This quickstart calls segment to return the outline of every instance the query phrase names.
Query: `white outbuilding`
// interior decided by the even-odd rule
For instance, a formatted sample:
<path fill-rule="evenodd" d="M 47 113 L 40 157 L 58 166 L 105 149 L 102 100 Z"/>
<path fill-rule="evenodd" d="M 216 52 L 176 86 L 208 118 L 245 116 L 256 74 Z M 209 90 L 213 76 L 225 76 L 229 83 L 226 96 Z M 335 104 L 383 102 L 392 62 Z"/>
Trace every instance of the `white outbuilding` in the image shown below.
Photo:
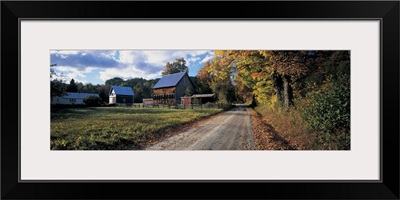
<path fill-rule="evenodd" d="M 51 104 L 55 104 L 72 105 L 82 105 L 84 104 L 83 99 L 89 96 L 95 96 L 99 97 L 99 95 L 98 94 L 88 93 L 74 93 L 68 92 L 64 95 L 60 97 L 55 97 L 51 98 Z"/>

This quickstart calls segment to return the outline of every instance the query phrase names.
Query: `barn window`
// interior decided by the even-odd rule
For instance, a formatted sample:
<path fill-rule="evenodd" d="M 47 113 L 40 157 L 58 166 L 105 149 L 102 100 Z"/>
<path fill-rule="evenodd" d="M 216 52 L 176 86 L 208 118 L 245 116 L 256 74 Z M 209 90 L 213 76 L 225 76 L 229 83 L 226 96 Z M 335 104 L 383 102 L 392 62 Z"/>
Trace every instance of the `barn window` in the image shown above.
<path fill-rule="evenodd" d="M 70 102 L 76 102 L 76 99 L 70 99 Z"/>
<path fill-rule="evenodd" d="M 125 98 L 123 98 L 123 102 L 125 103 Z"/>

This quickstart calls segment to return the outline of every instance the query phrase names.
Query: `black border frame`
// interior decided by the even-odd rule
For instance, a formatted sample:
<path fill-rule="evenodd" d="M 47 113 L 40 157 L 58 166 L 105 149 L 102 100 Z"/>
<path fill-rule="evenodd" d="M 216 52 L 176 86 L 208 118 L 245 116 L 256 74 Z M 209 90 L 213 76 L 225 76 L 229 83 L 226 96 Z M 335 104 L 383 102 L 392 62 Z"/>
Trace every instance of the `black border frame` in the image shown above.
<path fill-rule="evenodd" d="M 339 1 L 335 2 L 329 1 L 287 1 L 283 2 L 269 1 L 241 2 L 237 1 L 227 2 L 180 2 L 176 1 L 142 2 L 127 1 L 113 2 L 100 1 L 84 2 L 72 1 L 68 2 L 36 1 L 1 1 L 1 8 L 1 90 L 7 92 L 5 97 L 19 97 L 18 101 L 14 98 L 1 99 L 1 199 L 75 199 L 92 198 L 96 199 L 145 198 L 239 198 L 308 199 L 399 199 L 399 54 L 399 11 L 400 3 L 396 1 L 359 1 L 347 2 Z M 363 181 L 347 182 L 277 181 L 273 182 L 263 181 L 235 181 L 153 181 L 131 182 L 106 182 L 100 183 L 95 181 L 77 182 L 61 181 L 57 182 L 19 182 L 19 143 L 18 132 L 20 132 L 19 119 L 20 108 L 19 67 L 19 19 L 123 19 L 199 19 L 208 20 L 223 19 L 227 20 L 254 19 L 334 19 L 338 20 L 357 19 L 381 19 L 381 132 L 381 170 L 382 180 L 378 182 Z M 163 12 L 153 12 L 154 5 L 166 8 Z M 148 194 L 144 191 L 149 188 L 156 192 Z M 18 74 L 18 84 L 12 75 Z M 228 9 L 224 7 L 228 3 L 232 8 Z M 170 12 L 170 9 L 176 9 L 180 12 Z M 192 8 L 196 6 L 197 10 L 185 9 Z"/>

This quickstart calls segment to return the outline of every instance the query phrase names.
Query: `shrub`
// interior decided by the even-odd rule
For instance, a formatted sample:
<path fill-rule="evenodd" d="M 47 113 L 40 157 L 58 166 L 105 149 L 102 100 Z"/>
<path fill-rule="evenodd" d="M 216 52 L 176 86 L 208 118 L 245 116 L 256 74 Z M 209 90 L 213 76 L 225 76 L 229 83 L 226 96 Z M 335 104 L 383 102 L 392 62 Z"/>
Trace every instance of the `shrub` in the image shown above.
<path fill-rule="evenodd" d="M 310 96 L 311 104 L 304 108 L 304 118 L 308 121 L 309 127 L 319 132 L 318 138 L 320 143 L 331 146 L 336 149 L 350 149 L 350 77 L 346 75 L 335 81 L 329 81 L 321 91 L 314 93 Z"/>
<path fill-rule="evenodd" d="M 196 98 L 192 100 L 192 104 L 201 104 L 201 100 L 197 98 Z"/>
<path fill-rule="evenodd" d="M 96 96 L 89 96 L 85 98 L 84 97 L 83 102 L 84 102 L 86 106 L 101 106 L 103 103 L 102 99 L 100 97 Z"/>

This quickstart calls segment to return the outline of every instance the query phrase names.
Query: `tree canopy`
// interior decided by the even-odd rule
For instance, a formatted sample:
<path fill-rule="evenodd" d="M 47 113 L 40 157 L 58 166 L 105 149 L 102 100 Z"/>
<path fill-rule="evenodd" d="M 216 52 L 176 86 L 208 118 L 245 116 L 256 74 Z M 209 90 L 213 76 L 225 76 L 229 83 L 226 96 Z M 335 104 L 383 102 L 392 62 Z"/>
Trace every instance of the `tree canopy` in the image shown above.
<path fill-rule="evenodd" d="M 162 70 L 162 75 L 166 75 L 171 74 L 182 72 L 189 72 L 189 70 L 187 66 L 186 67 L 186 62 L 184 58 L 176 58 L 174 62 L 170 63 L 171 62 L 167 62 L 163 71 Z"/>

